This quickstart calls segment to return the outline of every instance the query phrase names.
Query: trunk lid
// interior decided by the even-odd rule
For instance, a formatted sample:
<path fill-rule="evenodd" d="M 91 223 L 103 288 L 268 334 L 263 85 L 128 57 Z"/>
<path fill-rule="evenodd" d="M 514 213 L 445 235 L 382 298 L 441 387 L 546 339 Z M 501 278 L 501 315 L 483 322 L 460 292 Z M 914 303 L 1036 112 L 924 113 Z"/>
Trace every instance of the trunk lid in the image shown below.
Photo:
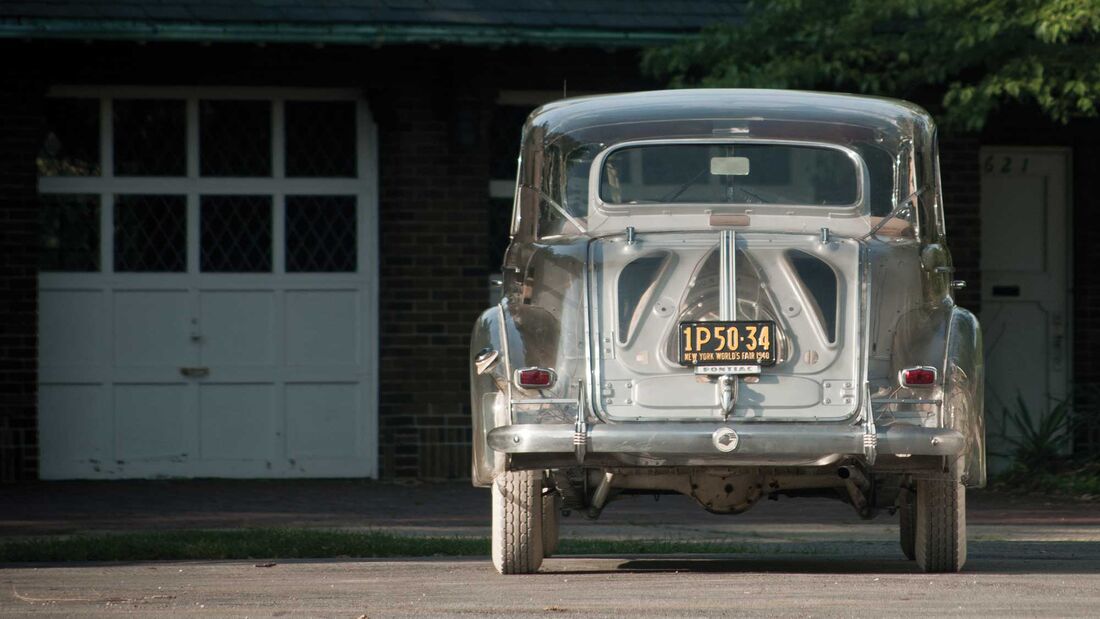
<path fill-rule="evenodd" d="M 594 409 L 603 419 L 619 421 L 724 419 L 715 377 L 697 376 L 692 368 L 678 365 L 678 328 L 681 321 L 719 320 L 720 284 L 719 231 L 681 233 L 648 233 L 630 241 L 625 235 L 595 239 L 589 246 L 590 273 L 588 295 Z M 737 320 L 773 320 L 777 328 L 778 363 L 763 369 L 757 378 L 738 380 L 737 401 L 728 418 L 803 421 L 848 419 L 858 411 L 862 381 L 860 242 L 836 237 L 824 243 L 818 235 L 754 232 L 735 234 Z"/>

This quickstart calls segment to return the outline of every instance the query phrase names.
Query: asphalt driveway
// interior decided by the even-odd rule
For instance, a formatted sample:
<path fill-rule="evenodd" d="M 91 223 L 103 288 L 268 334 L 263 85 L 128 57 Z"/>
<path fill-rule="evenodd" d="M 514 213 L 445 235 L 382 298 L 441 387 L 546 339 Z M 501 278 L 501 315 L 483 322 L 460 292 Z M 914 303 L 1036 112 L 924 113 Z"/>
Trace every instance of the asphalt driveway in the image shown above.
<path fill-rule="evenodd" d="M 924 576 L 893 550 L 864 542 L 839 555 L 795 554 L 781 556 L 564 558 L 547 560 L 542 573 L 528 576 L 499 577 L 485 560 L 332 561 L 255 564 L 251 562 L 165 563 L 0 569 L 0 615 L 160 616 L 343 617 L 440 616 L 668 617 L 745 615 L 750 616 L 1095 616 L 1100 605 L 1100 555 L 1096 544 L 1046 543 L 1043 557 L 1030 545 L 977 542 L 965 574 Z"/>
<path fill-rule="evenodd" d="M 45 482 L 29 484 L 0 485 L 0 537 L 99 531 L 123 531 L 169 529 L 227 529 L 243 527 L 311 527 L 353 529 L 380 529 L 411 534 L 488 536 L 490 511 L 488 490 L 472 488 L 468 482 L 432 483 L 394 483 L 354 480 L 249 481 L 218 480 L 159 480 L 103 482 Z M 649 497 L 630 497 L 611 503 L 597 522 L 576 514 L 563 520 L 566 533 L 599 537 L 693 537 L 703 533 L 741 535 L 747 530 L 771 530 L 815 537 L 823 532 L 853 530 L 864 536 L 896 526 L 896 517 L 885 515 L 863 522 L 846 504 L 826 499 L 763 501 L 747 513 L 735 516 L 709 515 L 684 496 L 666 496 L 657 501 Z M 1049 539 L 1086 535 L 1100 524 L 1100 504 L 972 491 L 968 495 L 970 534 L 1001 536 L 1014 529 L 1029 539 L 1037 536 Z"/>
<path fill-rule="evenodd" d="M 612 503 L 597 522 L 575 515 L 563 521 L 563 537 L 717 540 L 743 542 L 751 552 L 724 556 L 613 556 L 550 558 L 539 575 L 499 577 L 486 559 L 411 558 L 403 560 L 169 562 L 0 566 L 0 616 L 45 615 L 371 616 L 540 615 L 565 616 L 870 616 L 875 615 L 1096 616 L 1100 607 L 1100 505 L 977 492 L 970 495 L 970 559 L 962 575 L 924 575 L 897 548 L 896 516 L 862 522 L 845 504 L 824 500 L 764 502 L 741 517 L 713 516 L 676 497 L 630 499 Z M 488 535 L 488 494 L 459 484 L 396 484 L 338 481 L 286 482 L 157 481 L 105 483 L 63 483 L 0 487 L 0 536 L 145 529 L 230 528 L 245 526 L 299 526 L 383 530 L 432 535 Z"/>

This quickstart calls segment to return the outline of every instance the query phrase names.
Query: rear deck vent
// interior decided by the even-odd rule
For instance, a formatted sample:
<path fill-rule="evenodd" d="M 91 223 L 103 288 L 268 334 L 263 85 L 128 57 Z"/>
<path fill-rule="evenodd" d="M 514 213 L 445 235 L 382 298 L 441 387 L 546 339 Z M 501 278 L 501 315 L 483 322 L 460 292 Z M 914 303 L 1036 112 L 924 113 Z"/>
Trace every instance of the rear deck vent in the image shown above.
<path fill-rule="evenodd" d="M 626 265 L 619 275 L 617 289 L 617 314 L 618 320 L 617 331 L 620 344 L 626 345 L 631 341 L 634 333 L 642 323 L 645 311 L 649 308 L 653 296 L 670 257 L 669 252 L 657 252 L 640 257 Z"/>
<path fill-rule="evenodd" d="M 837 338 L 838 285 L 836 274 L 828 264 L 816 257 L 806 252 L 796 250 L 789 252 L 788 257 L 793 268 L 816 306 L 814 310 L 830 343 L 835 343 Z"/>

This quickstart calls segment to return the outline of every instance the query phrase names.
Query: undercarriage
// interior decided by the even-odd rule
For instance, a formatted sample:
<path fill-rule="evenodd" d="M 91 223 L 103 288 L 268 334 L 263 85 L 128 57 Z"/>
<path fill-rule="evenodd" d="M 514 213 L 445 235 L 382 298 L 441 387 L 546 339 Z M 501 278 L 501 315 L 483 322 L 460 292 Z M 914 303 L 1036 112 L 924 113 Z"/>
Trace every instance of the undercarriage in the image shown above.
<path fill-rule="evenodd" d="M 681 494 L 690 497 L 709 513 L 733 515 L 747 511 L 759 501 L 823 497 L 846 502 L 865 520 L 884 512 L 899 513 L 899 545 L 906 557 L 928 572 L 951 572 L 960 570 L 966 556 L 965 515 L 965 488 L 958 480 L 958 470 L 943 457 L 916 456 L 909 458 L 886 457 L 872 471 L 857 458 L 845 459 L 836 464 L 810 467 L 697 466 L 693 467 L 568 467 L 546 470 L 524 470 L 505 473 L 494 482 L 494 560 L 501 573 L 528 573 L 537 571 L 544 557 L 552 556 L 558 542 L 560 517 L 577 513 L 594 520 L 617 499 L 637 495 Z"/>

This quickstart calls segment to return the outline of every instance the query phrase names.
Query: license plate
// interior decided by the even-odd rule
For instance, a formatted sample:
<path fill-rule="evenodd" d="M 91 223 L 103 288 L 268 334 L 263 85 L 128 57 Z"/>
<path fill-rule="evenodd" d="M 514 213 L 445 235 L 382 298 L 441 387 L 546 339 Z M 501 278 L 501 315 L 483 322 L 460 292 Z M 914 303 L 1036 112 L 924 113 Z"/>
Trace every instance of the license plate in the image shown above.
<path fill-rule="evenodd" d="M 735 365 L 770 366 L 776 363 L 775 323 L 768 321 L 706 321 L 702 322 L 682 322 L 679 326 L 679 363 L 686 366 L 731 366 Z"/>

